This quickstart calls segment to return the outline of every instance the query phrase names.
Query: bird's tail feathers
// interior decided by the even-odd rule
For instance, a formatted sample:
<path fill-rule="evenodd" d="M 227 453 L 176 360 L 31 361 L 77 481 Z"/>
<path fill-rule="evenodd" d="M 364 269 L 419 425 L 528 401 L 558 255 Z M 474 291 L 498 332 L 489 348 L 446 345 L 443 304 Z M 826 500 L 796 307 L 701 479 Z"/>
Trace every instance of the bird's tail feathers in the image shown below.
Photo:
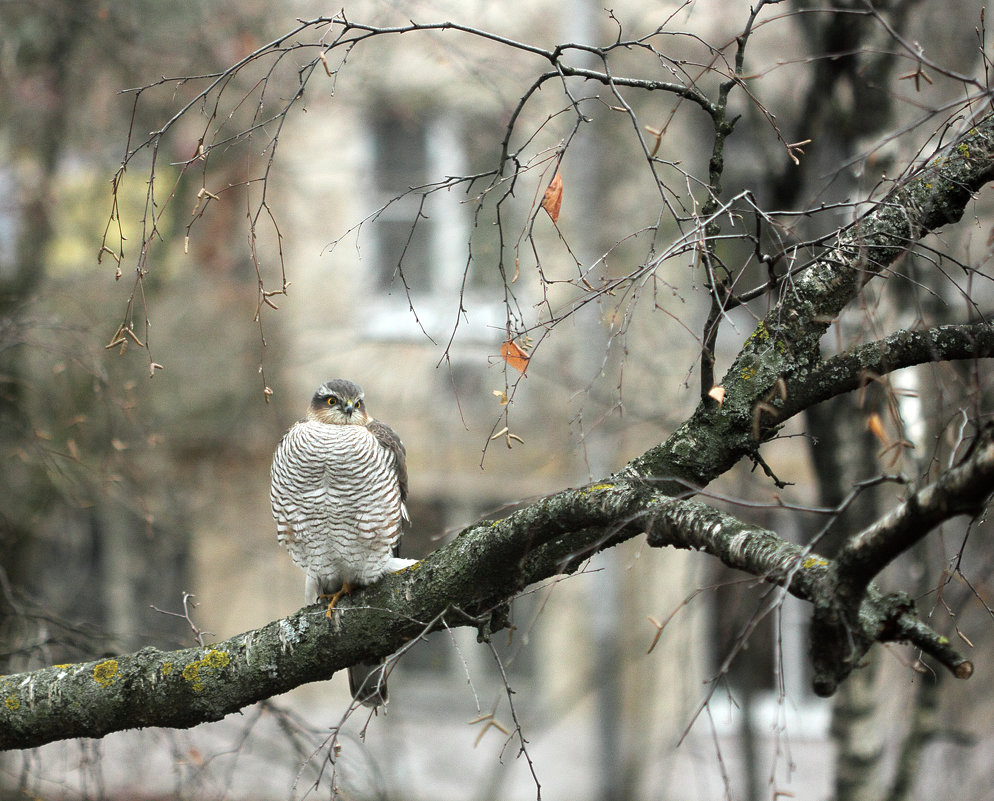
<path fill-rule="evenodd" d="M 361 662 L 348 668 L 349 686 L 353 697 L 363 705 L 368 707 L 375 708 L 386 704 L 389 699 L 386 678 L 386 666 L 384 661 L 373 663 Z"/>

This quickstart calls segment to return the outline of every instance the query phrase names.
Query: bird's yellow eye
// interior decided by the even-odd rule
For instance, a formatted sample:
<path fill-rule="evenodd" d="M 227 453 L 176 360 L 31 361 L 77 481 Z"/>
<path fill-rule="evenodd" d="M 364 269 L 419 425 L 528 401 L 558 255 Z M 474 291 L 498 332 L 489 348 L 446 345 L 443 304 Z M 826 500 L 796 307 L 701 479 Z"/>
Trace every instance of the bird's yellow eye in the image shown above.
<path fill-rule="evenodd" d="M 357 399 L 355 403 L 355 408 L 360 410 L 363 406 L 363 402 L 361 399 Z"/>
<path fill-rule="evenodd" d="M 337 400 L 335 397 L 330 397 L 326 400 L 329 406 L 333 406 L 336 404 Z"/>

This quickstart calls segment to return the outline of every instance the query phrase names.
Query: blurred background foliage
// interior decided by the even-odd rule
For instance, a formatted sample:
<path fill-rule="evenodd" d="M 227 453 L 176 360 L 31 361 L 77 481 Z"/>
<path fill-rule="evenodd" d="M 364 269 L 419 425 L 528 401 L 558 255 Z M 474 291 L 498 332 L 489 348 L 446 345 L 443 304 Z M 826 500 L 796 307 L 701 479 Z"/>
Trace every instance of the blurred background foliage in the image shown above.
<path fill-rule="evenodd" d="M 4 2 L 0 8 L 0 327 L 0 447 L 5 458 L 0 480 L 0 544 L 2 576 L 2 660 L 7 670 L 123 648 L 188 640 L 186 623 L 148 609 L 150 604 L 174 608 L 190 579 L 191 480 L 207 461 L 242 458 L 247 450 L 261 449 L 259 425 L 246 424 L 244 408 L 255 401 L 258 333 L 251 322 L 252 284 L 246 284 L 238 215 L 214 215 L 188 255 L 182 252 L 183 208 L 194 206 L 194 194 L 181 182 L 158 224 L 164 238 L 147 285 L 160 312 L 153 335 L 179 368 L 148 382 L 146 359 L 132 340 L 106 351 L 127 299 L 127 287 L 116 281 L 112 259 L 95 260 L 110 210 L 110 179 L 125 153 L 129 117 L 135 112 L 135 131 L 149 130 L 182 99 L 182 91 L 136 105 L 134 95 L 120 92 L 161 75 L 222 68 L 254 44 L 264 10 L 250 3 L 56 1 Z M 137 225 L 145 204 L 145 186 L 138 180 L 125 184 L 118 198 L 126 224 Z M 161 154 L 159 171 L 165 180 L 195 143 L 178 137 L 173 152 Z"/>

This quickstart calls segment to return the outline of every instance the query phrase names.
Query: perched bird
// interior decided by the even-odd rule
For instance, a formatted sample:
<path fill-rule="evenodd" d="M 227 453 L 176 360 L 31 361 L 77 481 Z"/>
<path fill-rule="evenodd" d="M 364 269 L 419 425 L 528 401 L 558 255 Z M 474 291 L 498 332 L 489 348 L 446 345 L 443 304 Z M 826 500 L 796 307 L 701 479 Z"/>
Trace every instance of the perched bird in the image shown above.
<path fill-rule="evenodd" d="M 306 571 L 305 603 L 329 598 L 327 617 L 340 597 L 415 562 L 395 556 L 406 514 L 408 484 L 405 447 L 392 428 L 368 415 L 362 388 L 350 381 L 335 378 L 321 385 L 312 397 L 305 419 L 293 424 L 276 449 L 271 470 L 271 501 L 279 542 L 287 548 L 294 563 Z M 350 687 L 355 698 L 365 705 L 375 707 L 388 701 L 383 662 L 376 664 L 360 664 L 349 668 Z"/>

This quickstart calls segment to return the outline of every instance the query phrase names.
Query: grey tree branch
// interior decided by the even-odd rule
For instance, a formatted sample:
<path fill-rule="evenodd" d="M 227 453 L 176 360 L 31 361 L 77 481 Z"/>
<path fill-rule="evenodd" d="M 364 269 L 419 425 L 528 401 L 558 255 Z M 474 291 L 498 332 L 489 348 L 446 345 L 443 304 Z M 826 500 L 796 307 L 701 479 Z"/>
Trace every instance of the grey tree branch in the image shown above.
<path fill-rule="evenodd" d="M 487 632 L 504 627 L 503 606 L 524 585 L 573 567 L 561 547 L 571 532 L 601 531 L 601 548 L 614 541 L 611 535 L 629 538 L 643 530 L 636 522 L 654 493 L 645 487 L 608 486 L 569 490 L 541 500 L 503 520 L 479 522 L 425 560 L 340 602 L 333 622 L 325 619 L 323 606 L 308 607 L 291 616 L 210 646 L 165 652 L 150 648 L 118 657 L 77 664 L 56 666 L 0 678 L 0 749 L 26 748 L 73 737 L 97 737 L 123 729 L 151 726 L 185 727 L 219 719 L 252 703 L 306 683 L 330 678 L 336 671 L 362 660 L 385 656 L 433 627 L 474 625 Z M 582 559 L 597 549 L 577 543 Z"/>
<path fill-rule="evenodd" d="M 342 601 L 332 622 L 325 619 L 323 605 L 306 607 L 295 614 L 211 646 L 165 652 L 152 648 L 113 658 L 52 667 L 0 678 L 0 749 L 27 748 L 70 737 L 99 737 L 114 731 L 148 726 L 187 727 L 221 718 L 255 702 L 308 682 L 324 680 L 357 661 L 385 656 L 433 628 L 471 625 L 488 634 L 505 626 L 504 606 L 524 586 L 576 569 L 595 552 L 645 532 L 650 545 L 702 550 L 731 566 L 777 584 L 819 609 L 839 610 L 835 564 L 764 529 L 748 524 L 695 500 L 677 500 L 640 482 L 617 482 L 567 490 L 541 500 L 501 520 L 479 522 L 425 560 Z M 960 677 L 968 676 L 973 667 L 915 616 L 912 605 L 902 596 L 886 595 L 870 584 L 857 611 L 836 628 L 834 640 L 820 639 L 813 643 L 816 668 L 839 683 L 872 643 L 906 639 L 917 644 Z"/>
<path fill-rule="evenodd" d="M 796 377 L 788 383 L 786 397 L 779 412 L 780 418 L 785 419 L 830 397 L 860 388 L 876 376 L 882 376 L 901 369 L 930 362 L 989 357 L 994 355 L 994 324 L 984 323 L 939 326 L 925 330 L 901 330 L 882 339 L 855 347 L 845 353 L 820 362 L 805 374 Z"/>
<path fill-rule="evenodd" d="M 696 501 L 670 503 L 654 516 L 647 543 L 656 547 L 668 546 L 704 551 L 717 557 L 725 564 L 783 587 L 791 594 L 812 604 L 817 612 L 811 635 L 811 652 L 814 670 L 814 688 L 820 695 L 830 695 L 849 674 L 873 643 L 903 641 L 912 642 L 937 660 L 959 678 L 968 678 L 973 673 L 973 665 L 949 646 L 948 640 L 932 630 L 917 617 L 912 600 L 901 594 L 886 594 L 874 585 L 868 585 L 856 605 L 848 610 L 840 610 L 838 600 L 838 563 L 816 554 L 809 548 L 786 542 L 774 532 L 742 522 L 732 516 Z M 834 626 L 818 625 L 819 618 L 827 610 L 832 611 Z"/>
<path fill-rule="evenodd" d="M 871 579 L 902 553 L 920 540 L 939 524 L 958 515 L 978 515 L 994 492 L 994 431 L 988 427 L 981 432 L 964 461 L 941 475 L 937 481 L 913 493 L 906 501 L 869 527 L 849 539 L 838 555 L 838 594 L 840 602 L 858 603 Z"/>
<path fill-rule="evenodd" d="M 746 340 L 721 382 L 726 394 L 721 404 L 705 399 L 692 416 L 666 442 L 647 451 L 625 469 L 630 477 L 676 478 L 691 485 L 704 486 L 775 434 L 783 420 L 815 401 L 800 392 L 814 392 L 819 401 L 836 394 L 827 381 L 816 389 L 813 378 L 844 367 L 845 361 L 822 361 L 818 345 L 826 329 L 868 280 L 880 274 L 925 235 L 959 219 L 973 194 L 994 178 L 994 115 L 990 115 L 883 199 L 871 212 L 843 231 L 819 258 L 781 287 L 780 297 Z M 896 341 L 908 335 L 894 334 Z"/>

